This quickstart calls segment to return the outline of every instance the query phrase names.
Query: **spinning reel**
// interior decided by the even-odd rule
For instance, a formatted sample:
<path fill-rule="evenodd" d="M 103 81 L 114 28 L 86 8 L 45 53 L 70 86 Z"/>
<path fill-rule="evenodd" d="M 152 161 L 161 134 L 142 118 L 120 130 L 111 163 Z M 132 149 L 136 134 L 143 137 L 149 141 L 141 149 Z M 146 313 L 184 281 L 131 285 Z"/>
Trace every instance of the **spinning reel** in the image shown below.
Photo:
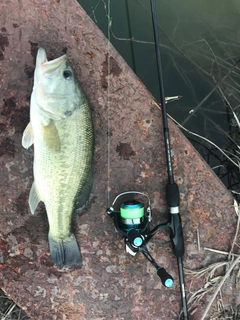
<path fill-rule="evenodd" d="M 112 218 L 117 232 L 123 235 L 125 239 L 126 251 L 130 254 L 134 256 L 140 251 L 151 263 L 157 270 L 157 275 L 161 278 L 162 284 L 166 287 L 172 287 L 174 282 L 172 276 L 168 274 L 166 270 L 162 267 L 158 265 L 150 253 L 146 245 L 152 236 L 159 230 L 163 228 L 168 227 L 168 224 L 163 224 L 159 225 L 150 231 L 150 223 L 152 219 L 151 210 L 151 206 L 149 197 L 145 194 L 140 192 L 134 191 L 130 191 L 119 194 L 114 200 L 111 207 L 107 209 L 108 215 Z M 137 194 L 144 197 L 147 201 L 147 207 L 145 208 L 144 204 L 134 199 L 128 200 L 121 203 L 118 211 L 116 211 L 114 207 L 117 201 L 121 197 L 129 195 L 135 195 Z"/>

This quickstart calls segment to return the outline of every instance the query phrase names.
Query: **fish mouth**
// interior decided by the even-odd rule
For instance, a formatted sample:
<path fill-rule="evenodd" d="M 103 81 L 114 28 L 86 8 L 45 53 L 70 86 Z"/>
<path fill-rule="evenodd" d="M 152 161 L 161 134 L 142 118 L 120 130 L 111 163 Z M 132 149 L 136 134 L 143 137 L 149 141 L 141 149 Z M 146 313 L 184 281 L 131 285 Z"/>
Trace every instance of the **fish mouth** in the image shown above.
<path fill-rule="evenodd" d="M 64 55 L 56 59 L 50 61 L 46 61 L 41 64 L 43 74 L 49 77 L 54 77 L 58 72 L 60 67 L 63 63 L 67 61 L 67 59 L 66 55 Z"/>
<path fill-rule="evenodd" d="M 61 65 L 63 63 L 67 61 L 67 56 L 65 55 L 63 55 L 53 60 L 49 61 L 48 62 L 46 52 L 43 48 L 39 48 L 37 56 L 36 63 L 41 69 L 44 75 L 45 74 L 51 77 L 51 74 L 55 75 L 54 74 Z"/>
<path fill-rule="evenodd" d="M 56 98 L 60 103 L 59 99 L 64 102 L 64 100 L 69 100 L 71 95 L 64 94 L 60 94 L 56 96 L 51 95 L 51 97 L 46 94 L 44 94 L 44 90 L 42 82 L 42 76 L 49 78 L 54 78 L 58 75 L 61 70 L 62 65 L 67 62 L 67 56 L 63 55 L 53 60 L 48 61 L 47 57 L 46 52 L 43 48 L 39 48 L 38 50 L 36 62 L 36 67 L 34 83 L 36 83 L 33 89 L 36 93 L 36 100 L 40 111 L 48 116 L 53 120 L 60 120 L 65 118 L 72 114 L 74 110 L 67 110 L 63 112 L 56 112 L 51 110 L 51 105 L 53 105 L 53 99 Z"/>

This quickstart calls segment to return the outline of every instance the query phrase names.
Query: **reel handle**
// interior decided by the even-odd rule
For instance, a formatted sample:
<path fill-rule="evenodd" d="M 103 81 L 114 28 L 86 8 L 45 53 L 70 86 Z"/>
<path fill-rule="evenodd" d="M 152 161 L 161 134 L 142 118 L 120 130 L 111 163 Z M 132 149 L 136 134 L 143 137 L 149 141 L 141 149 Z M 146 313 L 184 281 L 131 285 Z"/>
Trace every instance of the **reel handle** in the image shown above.
<path fill-rule="evenodd" d="M 159 267 L 157 270 L 157 274 L 161 280 L 162 284 L 166 287 L 169 288 L 173 286 L 174 281 L 171 275 L 167 273 L 167 272 L 163 267 Z"/>

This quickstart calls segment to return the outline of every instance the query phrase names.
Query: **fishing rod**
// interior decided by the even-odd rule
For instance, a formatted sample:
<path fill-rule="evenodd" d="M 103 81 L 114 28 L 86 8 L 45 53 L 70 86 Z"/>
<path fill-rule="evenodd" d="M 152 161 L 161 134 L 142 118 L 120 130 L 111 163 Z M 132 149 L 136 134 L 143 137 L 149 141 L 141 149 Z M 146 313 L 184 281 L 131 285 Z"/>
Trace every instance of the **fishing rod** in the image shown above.
<path fill-rule="evenodd" d="M 171 155 L 171 150 L 169 136 L 169 132 L 165 102 L 165 97 L 164 92 L 162 70 L 160 48 L 158 29 L 155 0 L 150 0 L 152 17 L 153 28 L 155 48 L 157 64 L 157 70 L 159 86 L 161 107 L 162 111 L 162 116 L 164 136 L 166 155 L 168 171 L 168 183 L 166 187 L 166 191 L 167 203 L 170 211 L 169 220 L 168 226 L 170 227 L 170 235 L 172 242 L 173 248 L 173 252 L 177 259 L 179 278 L 180 287 L 182 302 L 182 308 L 184 320 L 189 320 L 188 314 L 187 303 L 185 291 L 184 275 L 182 258 L 184 254 L 184 243 L 182 226 L 179 208 L 180 201 L 179 190 L 178 185 L 174 182 L 174 178 L 172 166 Z"/>
<path fill-rule="evenodd" d="M 182 312 L 184 320 L 188 320 L 188 314 L 186 297 L 185 292 L 184 274 L 183 267 L 182 258 L 184 254 L 184 245 L 182 225 L 179 209 L 180 199 L 178 186 L 174 181 L 171 157 L 171 151 L 169 139 L 169 133 L 164 92 L 159 41 L 158 37 L 156 13 L 154 0 L 151 0 L 151 5 L 156 56 L 157 60 L 158 76 L 162 113 L 164 137 L 166 153 L 168 173 L 168 183 L 166 187 L 166 192 L 167 202 L 169 209 L 169 218 L 167 223 L 157 225 L 154 229 L 150 230 L 150 224 L 152 220 L 151 204 L 148 196 L 142 192 L 134 191 L 130 191 L 124 192 L 116 196 L 111 205 L 106 211 L 108 215 L 112 218 L 116 232 L 122 234 L 125 240 L 125 244 L 126 252 L 134 256 L 140 251 L 145 257 L 156 269 L 157 274 L 161 280 L 163 285 L 168 288 L 172 287 L 174 283 L 173 277 L 165 270 L 163 266 L 159 266 L 156 261 L 150 253 L 147 247 L 148 242 L 157 232 L 166 228 L 170 229 L 170 236 L 173 247 L 173 253 L 177 258 L 179 278 L 182 302 Z"/>

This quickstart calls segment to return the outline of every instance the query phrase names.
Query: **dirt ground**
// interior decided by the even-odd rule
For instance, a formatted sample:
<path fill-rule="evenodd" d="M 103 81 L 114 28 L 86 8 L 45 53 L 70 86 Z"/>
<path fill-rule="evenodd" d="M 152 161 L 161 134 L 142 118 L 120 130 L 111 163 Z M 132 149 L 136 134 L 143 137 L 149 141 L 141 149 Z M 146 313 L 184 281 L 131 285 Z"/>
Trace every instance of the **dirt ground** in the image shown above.
<path fill-rule="evenodd" d="M 120 192 L 132 190 L 148 193 L 152 203 L 153 217 L 152 227 L 167 220 L 165 189 L 167 181 L 166 163 L 160 110 L 151 103 L 153 98 L 136 76 L 76 2 L 57 1 L 3 0 L 0 4 L 0 159 L 1 166 L 0 221 L 0 287 L 33 319 L 105 320 L 162 319 L 170 320 L 178 319 L 181 303 L 176 259 L 172 254 L 168 231 L 157 234 L 149 244 L 151 252 L 159 264 L 164 266 L 175 279 L 175 287 L 168 289 L 163 287 L 153 267 L 140 255 L 132 257 L 126 253 L 122 237 L 115 233 L 112 221 L 106 214 L 106 209 Z M 39 46 L 46 49 L 49 58 L 55 58 L 66 52 L 91 104 L 95 133 L 94 184 L 87 211 L 74 219 L 74 230 L 82 251 L 84 262 L 82 268 L 61 272 L 52 265 L 47 244 L 48 223 L 44 207 L 39 207 L 37 215 L 31 216 L 27 202 L 29 191 L 33 180 L 32 171 L 33 149 L 25 150 L 21 144 L 22 133 L 29 120 L 29 104 L 32 87 L 36 53 Z M 226 257 L 202 249 L 207 247 L 225 251 L 230 249 L 236 226 L 236 216 L 233 206 L 233 198 L 177 127 L 169 120 L 175 181 L 179 184 L 181 200 L 181 211 L 185 240 L 184 268 L 195 270 Z M 224 304 L 238 306 L 240 298 L 235 284 L 229 281 L 222 292 Z M 186 293 L 198 286 L 198 278 L 190 285 L 192 278 L 186 274 Z M 199 303 L 197 311 L 190 319 L 199 320 L 207 300 Z M 198 230 L 201 248 L 197 244 Z"/>

